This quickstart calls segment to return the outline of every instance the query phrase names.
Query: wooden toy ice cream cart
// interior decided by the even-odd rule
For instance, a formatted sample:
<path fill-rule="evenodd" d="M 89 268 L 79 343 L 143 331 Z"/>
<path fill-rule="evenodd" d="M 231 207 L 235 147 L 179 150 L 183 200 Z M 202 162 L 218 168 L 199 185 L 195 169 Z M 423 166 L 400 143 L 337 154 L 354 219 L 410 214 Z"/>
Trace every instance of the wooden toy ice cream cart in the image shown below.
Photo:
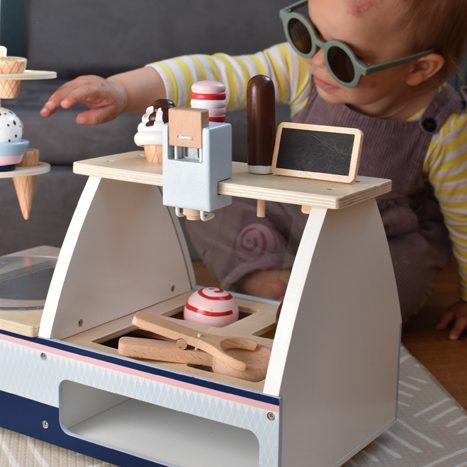
<path fill-rule="evenodd" d="M 197 365 L 143 361 L 118 355 L 113 341 L 134 331 L 132 319 L 137 310 L 176 324 L 188 296 L 197 288 L 187 245 L 173 210 L 163 205 L 161 191 L 164 181 L 160 166 L 148 163 L 139 151 L 76 162 L 73 171 L 89 177 L 60 252 L 41 319 L 39 337 L 27 337 L 3 330 L 0 334 L 1 397 L 3 426 L 119 465 L 236 466 L 338 466 L 387 429 L 395 421 L 400 319 L 396 287 L 388 246 L 375 198 L 390 190 L 390 181 L 361 177 L 353 184 L 346 184 L 248 173 L 246 164 L 234 163 L 232 177 L 216 183 L 218 195 L 296 204 L 306 208 L 308 219 L 291 273 L 279 319 L 276 325 L 277 303 L 249 296 L 237 296 L 242 319 L 218 329 L 190 323 L 200 340 L 204 334 L 247 337 L 272 349 L 265 378 L 257 383 L 219 374 Z"/>

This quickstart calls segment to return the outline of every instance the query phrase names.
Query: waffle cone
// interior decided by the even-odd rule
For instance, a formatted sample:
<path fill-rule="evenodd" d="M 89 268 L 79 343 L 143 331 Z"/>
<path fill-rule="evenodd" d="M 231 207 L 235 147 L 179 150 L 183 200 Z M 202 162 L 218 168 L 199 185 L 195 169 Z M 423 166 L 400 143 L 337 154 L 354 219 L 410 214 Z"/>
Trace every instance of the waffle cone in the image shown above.
<path fill-rule="evenodd" d="M 158 164 L 162 164 L 162 152 L 163 148 L 162 145 L 145 145 L 144 148 L 145 155 L 146 159 L 148 162 Z"/>
<path fill-rule="evenodd" d="M 21 81 L 17 80 L 0 80 L 0 99 L 13 99 L 17 98 L 20 92 Z"/>
<path fill-rule="evenodd" d="M 4 57 L 0 59 L 0 99 L 12 99 L 18 96 L 20 91 L 21 81 L 17 80 L 1 80 L 1 74 L 19 74 L 24 72 L 26 67 L 27 61 L 24 57 Z"/>
<path fill-rule="evenodd" d="M 22 215 L 25 220 L 29 219 L 35 190 L 36 176 L 26 176 L 24 177 L 17 177 L 13 178 L 13 181 Z M 16 166 L 21 167 L 29 167 L 37 165 L 39 161 L 39 149 L 28 149 L 26 152 L 21 163 Z"/>

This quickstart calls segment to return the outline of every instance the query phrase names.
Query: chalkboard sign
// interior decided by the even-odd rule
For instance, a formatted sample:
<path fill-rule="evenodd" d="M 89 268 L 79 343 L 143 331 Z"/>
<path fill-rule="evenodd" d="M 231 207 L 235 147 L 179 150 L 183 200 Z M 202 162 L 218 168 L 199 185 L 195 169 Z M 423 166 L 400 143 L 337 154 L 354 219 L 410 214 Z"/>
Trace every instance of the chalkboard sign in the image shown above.
<path fill-rule="evenodd" d="M 300 177 L 331 181 L 350 183 L 354 181 L 357 172 L 363 134 L 360 130 L 353 128 L 337 127 L 283 122 L 278 127 L 275 141 L 272 170 L 274 174 Z"/>

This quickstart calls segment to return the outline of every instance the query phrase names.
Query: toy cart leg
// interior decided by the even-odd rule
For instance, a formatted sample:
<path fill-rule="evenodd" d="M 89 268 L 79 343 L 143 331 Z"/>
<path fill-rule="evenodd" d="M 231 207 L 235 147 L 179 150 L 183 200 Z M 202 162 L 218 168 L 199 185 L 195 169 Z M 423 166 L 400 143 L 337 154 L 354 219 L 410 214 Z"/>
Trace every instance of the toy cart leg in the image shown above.
<path fill-rule="evenodd" d="M 65 338 L 100 324 L 127 315 L 132 312 L 167 299 L 191 289 L 193 274 L 190 264 L 186 263 L 183 253 L 185 246 L 178 224 L 174 222 L 168 208 L 162 206 L 160 189 L 154 186 L 90 177 L 82 194 L 66 235 L 51 283 L 40 327 L 40 337 Z"/>
<path fill-rule="evenodd" d="M 280 394 L 282 401 L 282 465 L 339 465 L 385 430 L 394 422 L 396 414 L 397 377 L 401 319 L 395 280 L 390 254 L 382 222 L 375 201 L 371 200 L 352 207 L 339 210 L 312 208 L 298 251 L 285 297 L 271 355 L 271 361 L 264 388 L 265 393 Z"/>

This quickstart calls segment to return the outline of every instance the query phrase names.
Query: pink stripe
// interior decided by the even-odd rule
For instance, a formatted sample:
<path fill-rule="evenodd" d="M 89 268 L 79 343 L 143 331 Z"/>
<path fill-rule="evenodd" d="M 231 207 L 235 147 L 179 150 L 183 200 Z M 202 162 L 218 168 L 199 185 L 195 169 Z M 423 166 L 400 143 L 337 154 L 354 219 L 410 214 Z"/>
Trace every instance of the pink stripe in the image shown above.
<path fill-rule="evenodd" d="M 10 336 L 0 335 L 0 340 L 6 341 L 11 343 L 56 355 L 65 358 L 78 361 L 114 371 L 166 384 L 183 389 L 234 402 L 274 412 L 278 412 L 278 407 L 274 405 L 259 401 L 202 387 L 196 385 L 175 380 L 158 375 L 149 374 L 142 371 L 133 369 L 115 364 L 76 354 L 40 344 L 37 344 Z"/>
<path fill-rule="evenodd" d="M 210 80 L 204 80 L 193 83 L 191 88 L 192 92 L 209 94 L 214 93 L 225 93 L 225 85 L 221 82 Z"/>
<path fill-rule="evenodd" d="M 226 108 L 210 108 L 208 109 L 209 119 L 213 117 L 221 117 L 225 118 L 226 116 Z"/>
<path fill-rule="evenodd" d="M 23 155 L 19 155 L 21 156 L 1 156 L 0 159 L 0 166 L 7 165 L 11 165 L 20 163 L 23 157 Z"/>

